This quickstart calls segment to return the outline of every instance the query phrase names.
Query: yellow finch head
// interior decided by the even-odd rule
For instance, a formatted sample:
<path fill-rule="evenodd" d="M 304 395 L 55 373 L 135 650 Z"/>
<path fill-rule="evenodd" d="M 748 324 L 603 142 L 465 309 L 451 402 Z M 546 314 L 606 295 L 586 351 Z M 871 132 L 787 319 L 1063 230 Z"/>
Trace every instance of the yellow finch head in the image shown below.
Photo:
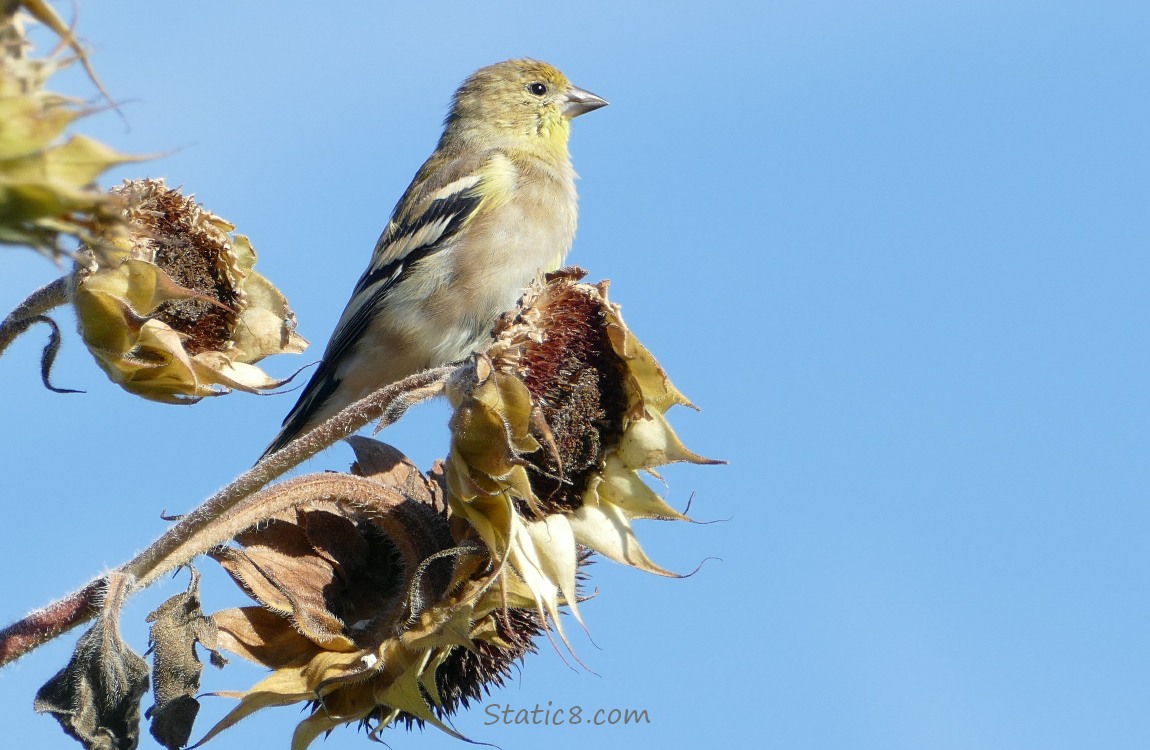
<path fill-rule="evenodd" d="M 490 146 L 502 143 L 565 157 L 570 119 L 606 105 L 605 100 L 573 85 L 561 71 L 546 63 L 529 59 L 518 59 L 501 62 L 476 71 L 458 89 L 445 122 L 444 145 L 460 139 Z"/>

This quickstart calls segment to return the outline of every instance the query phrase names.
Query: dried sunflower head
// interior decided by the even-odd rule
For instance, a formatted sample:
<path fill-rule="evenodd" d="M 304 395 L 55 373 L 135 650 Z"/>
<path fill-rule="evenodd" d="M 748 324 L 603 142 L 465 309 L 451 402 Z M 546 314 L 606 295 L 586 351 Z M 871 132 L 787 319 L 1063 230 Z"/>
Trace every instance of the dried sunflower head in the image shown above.
<path fill-rule="evenodd" d="M 257 256 L 245 236 L 228 234 L 234 227 L 158 180 L 129 181 L 112 192 L 124 201 L 122 220 L 129 232 L 116 225 L 88 249 L 76 273 L 73 300 L 84 341 L 108 376 L 127 391 L 159 402 L 181 403 L 238 389 L 254 393 L 283 384 L 253 365 L 270 354 L 304 351 L 308 343 L 295 332 L 295 319 L 284 296 L 264 277 L 252 270 Z"/>
<path fill-rule="evenodd" d="M 530 605 L 529 592 L 512 591 L 509 600 L 493 585 L 495 573 L 485 549 L 475 544 L 461 546 L 452 534 L 440 490 L 399 453 L 376 441 L 355 438 L 358 476 L 327 474 L 305 476 L 279 485 L 272 491 L 292 501 L 235 538 L 238 546 L 224 547 L 211 554 L 259 605 L 222 611 L 212 616 L 219 646 L 274 670 L 270 676 L 241 695 L 241 703 L 206 735 L 203 741 L 264 707 L 312 700 L 312 713 L 297 727 L 292 748 L 305 748 L 317 735 L 357 720 L 381 729 L 395 721 L 430 722 L 450 732 L 439 718 L 480 695 L 489 683 L 502 681 L 511 663 L 533 648 L 532 639 L 542 628 L 533 611 L 513 608 L 515 604 Z"/>
<path fill-rule="evenodd" d="M 544 284 L 533 286 L 514 313 L 506 315 L 497 328 L 497 341 L 473 367 L 448 385 L 447 392 L 455 410 L 452 422 L 452 450 L 445 469 L 451 511 L 467 519 L 498 561 L 508 563 L 516 578 L 530 590 L 537 606 L 558 626 L 558 605 L 564 601 L 575 611 L 575 576 L 580 547 L 597 551 L 615 561 L 662 575 L 672 575 L 646 557 L 631 526 L 633 518 L 684 519 L 648 486 L 639 472 L 655 475 L 656 467 L 673 462 L 716 463 L 686 449 L 663 416 L 674 405 L 691 405 L 624 324 L 618 307 L 607 300 L 607 284 L 580 284 L 581 270 L 564 270 L 550 275 Z"/>

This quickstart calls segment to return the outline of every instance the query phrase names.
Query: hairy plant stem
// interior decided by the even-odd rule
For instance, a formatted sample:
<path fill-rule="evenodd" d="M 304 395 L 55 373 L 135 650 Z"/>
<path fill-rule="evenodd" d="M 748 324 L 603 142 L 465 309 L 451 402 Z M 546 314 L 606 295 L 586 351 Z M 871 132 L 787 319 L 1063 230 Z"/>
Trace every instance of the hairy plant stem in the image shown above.
<path fill-rule="evenodd" d="M 110 576 L 130 576 L 135 582 L 133 592 L 145 587 L 230 538 L 238 531 L 237 524 L 247 523 L 242 510 L 253 505 L 244 503 L 267 484 L 325 448 L 350 435 L 373 420 L 380 419 L 380 427 L 395 423 L 409 407 L 441 393 L 444 382 L 459 369 L 450 365 L 425 371 L 383 388 L 352 404 L 275 453 L 265 457 L 245 473 L 210 497 L 142 552 L 122 566 L 0 631 L 0 666 L 10 663 L 45 643 L 100 614 Z M 294 493 L 270 496 L 276 502 L 294 497 Z"/>
<path fill-rule="evenodd" d="M 42 287 L 31 294 L 14 309 L 7 316 L 0 324 L 0 356 L 16 338 L 48 311 L 68 303 L 70 297 L 72 274 L 67 274 Z"/>

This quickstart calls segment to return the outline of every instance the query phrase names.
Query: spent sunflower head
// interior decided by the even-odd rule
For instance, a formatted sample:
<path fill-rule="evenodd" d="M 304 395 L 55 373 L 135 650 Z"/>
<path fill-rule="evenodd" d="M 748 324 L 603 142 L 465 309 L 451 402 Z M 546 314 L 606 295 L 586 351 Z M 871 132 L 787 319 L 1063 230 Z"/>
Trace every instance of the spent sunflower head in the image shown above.
<path fill-rule="evenodd" d="M 154 401 L 184 403 L 238 389 L 253 393 L 282 385 L 253 364 L 271 354 L 303 351 L 308 343 L 295 332 L 295 318 L 283 294 L 253 268 L 257 257 L 246 236 L 229 234 L 235 227 L 158 180 L 129 181 L 112 192 L 123 201 L 122 215 L 103 237 L 88 247 L 77 266 L 72 297 L 82 336 L 98 363 L 113 381 L 126 390 Z"/>
<path fill-rule="evenodd" d="M 619 308 L 607 299 L 607 284 L 581 284 L 582 271 L 571 269 L 554 273 L 523 296 L 518 309 L 500 320 L 495 344 L 466 371 L 447 385 L 447 394 L 454 407 L 451 453 L 444 467 L 451 511 L 466 519 L 494 555 L 530 591 L 536 606 L 559 628 L 558 606 L 565 602 L 575 614 L 576 573 L 581 548 L 596 551 L 617 562 L 662 575 L 673 575 L 647 558 L 632 528 L 634 518 L 686 520 L 643 481 L 643 472 L 656 477 L 656 467 L 675 462 L 718 463 L 687 450 L 663 416 L 674 405 L 691 405 L 623 322 Z"/>
<path fill-rule="evenodd" d="M 453 536 L 439 484 L 430 480 L 396 450 L 372 440 L 355 437 L 356 475 L 320 474 L 289 480 L 273 490 L 291 501 L 235 538 L 236 545 L 217 549 L 212 555 L 258 605 L 217 612 L 211 619 L 220 647 L 274 670 L 270 676 L 241 695 L 239 705 L 206 734 L 202 742 L 264 707 L 310 701 L 312 711 L 294 732 L 292 750 L 304 749 L 316 736 L 343 724 L 357 721 L 380 729 L 396 721 L 428 722 L 454 734 L 440 718 L 481 695 L 490 683 L 501 683 L 513 662 L 534 648 L 532 638 L 543 629 L 533 610 L 513 606 L 531 604 L 528 592 L 512 592 L 508 600 L 492 585 L 496 574 L 484 548 Z"/>

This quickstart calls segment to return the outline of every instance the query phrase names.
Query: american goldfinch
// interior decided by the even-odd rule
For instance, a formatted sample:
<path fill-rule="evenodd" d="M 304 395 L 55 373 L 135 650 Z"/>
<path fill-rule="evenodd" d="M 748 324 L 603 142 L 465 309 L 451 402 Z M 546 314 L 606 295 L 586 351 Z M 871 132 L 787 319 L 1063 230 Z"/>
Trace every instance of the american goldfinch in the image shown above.
<path fill-rule="evenodd" d="M 541 272 L 558 268 L 573 242 L 577 221 L 576 177 L 567 148 L 571 118 L 607 105 L 605 100 L 572 84 L 557 68 L 537 60 L 521 59 L 498 63 L 474 72 L 456 91 L 438 145 L 401 197 L 337 325 L 320 364 L 264 455 L 273 453 L 355 400 L 418 371 L 456 361 L 485 346 L 498 315 L 513 307 L 525 287 Z"/>

